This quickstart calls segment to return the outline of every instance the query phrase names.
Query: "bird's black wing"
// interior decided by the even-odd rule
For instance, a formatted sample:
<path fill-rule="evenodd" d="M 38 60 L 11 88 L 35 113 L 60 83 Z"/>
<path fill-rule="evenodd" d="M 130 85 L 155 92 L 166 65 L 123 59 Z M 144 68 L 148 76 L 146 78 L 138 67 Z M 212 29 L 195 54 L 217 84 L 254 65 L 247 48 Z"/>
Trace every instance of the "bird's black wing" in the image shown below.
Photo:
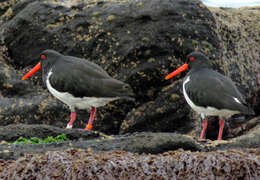
<path fill-rule="evenodd" d="M 81 68 L 86 70 L 84 71 L 88 71 L 89 74 L 94 73 L 95 76 L 98 77 L 110 77 L 108 73 L 101 67 L 100 66 L 85 59 L 83 59 L 71 56 L 63 56 L 63 60 L 65 64 L 63 65 L 68 65 L 69 67 L 72 62 L 74 66 L 75 64 L 75 68 Z"/>
<path fill-rule="evenodd" d="M 185 86 L 186 92 L 189 97 L 195 105 L 199 106 L 206 107 L 210 106 L 219 109 L 225 109 L 236 110 L 248 114 L 249 110 L 243 97 L 234 84 L 231 79 L 215 71 L 208 69 L 204 69 L 190 74 L 190 80 Z"/>
<path fill-rule="evenodd" d="M 55 65 L 52 69 L 52 73 L 49 79 L 51 86 L 60 92 L 67 92 L 71 94 L 76 97 L 127 97 L 133 95 L 130 86 L 118 80 L 114 79 L 107 74 L 102 68 L 95 64 L 89 62 L 87 61 L 83 63 L 81 59 L 79 62 L 75 61 L 61 61 Z"/>

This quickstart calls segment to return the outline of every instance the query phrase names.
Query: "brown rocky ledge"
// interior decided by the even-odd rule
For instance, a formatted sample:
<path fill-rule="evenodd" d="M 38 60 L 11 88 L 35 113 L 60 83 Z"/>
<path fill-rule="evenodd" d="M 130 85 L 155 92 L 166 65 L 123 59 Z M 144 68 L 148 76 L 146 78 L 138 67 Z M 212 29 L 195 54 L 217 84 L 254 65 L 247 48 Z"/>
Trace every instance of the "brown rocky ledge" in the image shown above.
<path fill-rule="evenodd" d="M 46 154 L 36 156 L 28 155 L 16 161 L 7 161 L 9 162 L 0 161 L 0 178 L 3 179 L 85 179 L 217 179 L 244 179 L 257 180 L 260 176 L 260 149 L 247 149 L 242 152 L 237 150 L 231 150 L 212 152 L 193 152 L 180 150 L 176 151 L 171 151 L 156 155 L 146 154 L 139 154 L 117 150 L 119 151 L 94 153 L 90 150 L 68 149 L 69 150 L 53 151 L 47 152 Z"/>

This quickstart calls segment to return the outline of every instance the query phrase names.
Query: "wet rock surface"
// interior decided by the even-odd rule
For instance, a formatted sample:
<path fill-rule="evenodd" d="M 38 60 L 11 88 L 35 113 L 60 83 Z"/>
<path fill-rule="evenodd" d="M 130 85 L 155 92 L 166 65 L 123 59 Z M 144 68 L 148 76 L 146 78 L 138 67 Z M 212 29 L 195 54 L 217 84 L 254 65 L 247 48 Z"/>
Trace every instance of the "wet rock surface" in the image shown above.
<path fill-rule="evenodd" d="M 21 136 L 25 138 L 36 137 L 43 139 L 49 136 L 56 136 L 64 133 L 71 140 L 85 139 L 90 139 L 98 137 L 100 133 L 93 131 L 87 131 L 79 129 L 64 129 L 52 126 L 46 125 L 34 125 L 18 124 L 14 124 L 16 125 L 0 126 L 0 140 L 4 140 L 9 142 L 17 140 Z"/>
<path fill-rule="evenodd" d="M 172 133 L 147 133 L 149 132 L 131 134 L 118 136 L 119 135 L 109 136 L 102 133 L 93 131 L 86 131 L 78 129 L 63 129 L 51 126 L 45 125 L 26 125 L 20 124 L 18 125 L 12 125 L 0 127 L 0 139 L 5 140 L 5 141 L 1 143 L 0 150 L 0 158 L 5 159 L 15 159 L 29 153 L 43 153 L 50 150 L 60 150 L 74 147 L 75 148 L 81 148 L 86 149 L 90 148 L 96 152 L 103 151 L 110 151 L 119 149 L 131 152 L 140 153 L 150 153 L 154 154 L 161 153 L 167 151 L 181 148 L 186 150 L 201 151 L 205 148 L 190 137 L 178 134 Z M 37 137 L 43 139 L 49 136 L 53 136 L 54 137 L 62 133 L 66 134 L 66 135 L 71 141 L 59 143 L 43 144 L 33 145 L 35 144 L 20 144 L 14 145 L 6 144 L 6 140 L 8 142 L 17 140 L 21 136 L 28 138 L 33 137 Z"/>
<path fill-rule="evenodd" d="M 90 149 L 95 152 L 106 151 L 114 151 L 120 149 L 129 152 L 137 153 L 156 154 L 179 149 L 194 151 L 202 151 L 206 152 L 211 151 L 232 149 L 251 148 L 260 148 L 260 128 L 259 126 L 252 130 L 249 135 L 244 135 L 237 138 L 234 138 L 228 141 L 220 141 L 200 140 L 191 136 L 173 133 L 166 133 L 160 132 L 156 133 L 152 132 L 140 132 L 122 135 L 115 135 L 109 136 L 100 132 L 92 131 L 86 131 L 79 129 L 64 129 L 46 125 L 27 125 L 20 124 L 16 125 L 12 125 L 0 127 L 0 139 L 2 139 L 0 147 L 0 159 L 17 159 L 27 154 L 45 153 L 46 151 L 61 150 L 71 148 Z M 71 141 L 57 143 L 45 144 L 7 144 L 7 141 L 10 142 L 17 140 L 21 135 L 25 138 L 36 137 L 43 139 L 49 136 L 56 136 L 64 133 Z"/>

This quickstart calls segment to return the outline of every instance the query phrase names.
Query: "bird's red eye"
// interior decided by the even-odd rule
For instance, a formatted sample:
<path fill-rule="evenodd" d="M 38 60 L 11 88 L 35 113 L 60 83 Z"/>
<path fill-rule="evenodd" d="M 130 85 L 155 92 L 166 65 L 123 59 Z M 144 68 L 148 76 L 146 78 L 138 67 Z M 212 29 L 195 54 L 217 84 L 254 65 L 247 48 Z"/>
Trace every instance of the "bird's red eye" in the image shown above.
<path fill-rule="evenodd" d="M 46 56 L 45 55 L 41 55 L 41 58 L 42 60 L 46 58 Z"/>
<path fill-rule="evenodd" d="M 190 61 L 194 61 L 196 59 L 194 57 L 190 57 L 189 59 Z"/>

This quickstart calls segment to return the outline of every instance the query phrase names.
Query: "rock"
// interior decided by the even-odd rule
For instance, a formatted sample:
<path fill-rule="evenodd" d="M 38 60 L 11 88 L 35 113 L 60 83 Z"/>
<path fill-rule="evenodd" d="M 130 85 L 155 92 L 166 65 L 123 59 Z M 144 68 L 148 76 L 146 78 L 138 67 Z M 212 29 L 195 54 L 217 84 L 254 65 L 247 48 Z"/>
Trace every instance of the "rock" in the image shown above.
<path fill-rule="evenodd" d="M 1 125 L 5 125 L 17 123 L 38 124 L 36 123 L 50 124 L 61 127 L 65 127 L 69 119 L 69 110 L 60 102 L 52 97 L 47 91 L 42 89 L 39 85 L 34 86 L 34 84 L 27 81 L 21 81 L 21 74 L 8 63 L 3 59 L 7 57 L 3 53 L 3 49 L 0 49 L 0 107 L 0 117 Z M 54 116 L 58 119 L 60 119 L 59 121 L 55 121 Z M 79 125 L 84 127 L 85 123 Z M 67 120 L 64 120 L 64 117 L 67 117 Z M 77 125 L 81 122 L 76 122 Z"/>
<path fill-rule="evenodd" d="M 147 171 L 144 176 L 158 177 L 172 177 L 175 172 L 176 177 L 208 178 L 217 176 L 225 178 L 232 175 L 233 178 L 238 177 L 246 177 L 249 173 L 251 178 L 260 176 L 259 161 L 260 139 L 259 128 L 254 131 L 250 135 L 232 139 L 232 141 L 220 141 L 200 140 L 184 135 L 173 133 L 149 133 L 147 132 L 123 135 L 110 136 L 94 131 L 82 131 L 75 129 L 63 129 L 46 125 L 27 125 L 19 124 L 0 127 L 0 139 L 7 140 L 0 145 L 0 159 L 5 159 L 0 161 L 0 179 L 14 179 L 13 174 L 21 178 L 34 177 L 37 179 L 42 173 L 48 171 L 41 177 L 46 178 L 62 173 L 62 178 L 67 177 L 81 178 L 82 172 L 86 178 L 88 173 L 89 177 L 102 176 L 99 172 L 105 172 L 116 177 L 118 168 L 129 169 L 124 171 L 125 177 L 141 177 L 144 169 L 160 169 L 160 171 Z M 70 141 L 57 143 L 43 144 L 21 144 L 15 145 L 7 144 L 6 141 L 13 141 L 20 136 L 27 137 L 36 137 L 45 138 L 48 136 L 56 136 L 62 133 L 66 134 Z M 103 170 L 96 173 L 92 174 L 93 170 L 86 167 L 97 169 L 103 168 Z M 61 160 L 63 165 L 67 164 L 65 168 L 61 165 Z M 78 167 L 85 172 L 78 171 Z M 195 172 L 188 169 L 195 169 Z M 135 167 L 133 172 L 130 170 Z M 254 149 L 245 149 L 247 148 L 256 148 Z M 216 151 L 220 149 L 225 151 Z M 113 169 L 110 168 L 112 163 Z M 167 170 L 167 173 L 162 173 Z"/>
<path fill-rule="evenodd" d="M 218 62 L 223 66 L 219 66 L 225 73 L 235 81 L 238 88 L 246 97 L 255 110 L 257 116 L 259 116 L 260 110 L 260 60 L 259 51 L 260 47 L 259 40 L 260 42 L 259 27 L 258 29 L 260 16 L 259 11 L 259 7 L 253 7 L 251 8 L 231 9 L 209 8 L 216 21 L 217 30 L 219 38 L 221 41 L 221 46 L 223 53 L 222 57 Z M 244 131 L 255 127 L 256 123 L 247 122 L 241 125 L 245 127 Z M 235 121 L 230 121 L 230 126 L 237 127 L 237 120 L 233 120 Z M 254 121 L 252 118 L 250 121 Z M 236 130 L 230 130 L 235 132 Z M 236 135 L 241 135 L 241 133 Z"/>
<path fill-rule="evenodd" d="M 5 57 L 0 55 L 0 110 L 0 117 L 1 125 L 6 125 L 16 123 L 25 123 L 29 124 L 36 123 L 42 123 L 51 124 L 64 127 L 66 125 L 66 121 L 53 122 L 51 117 L 55 114 L 58 118 L 63 119 L 65 113 L 69 113 L 63 110 L 65 110 L 63 105 L 52 98 L 51 98 L 49 92 L 48 94 L 37 87 L 33 90 L 33 84 L 26 81 L 21 81 L 21 75 L 11 66 L 2 58 Z M 45 117 L 41 116 L 45 113 Z"/>
<path fill-rule="evenodd" d="M 241 8 L 237 9 L 227 8 L 209 8 L 216 21 L 216 31 L 221 42 L 220 47 L 222 52 L 221 58 L 217 59 L 216 62 L 218 69 L 231 78 L 236 84 L 240 91 L 246 98 L 249 103 L 255 111 L 257 116 L 259 117 L 260 109 L 260 61 L 259 51 L 260 47 L 259 40 L 260 42 L 259 25 L 259 17 L 260 19 L 259 7 L 254 7 L 250 8 Z M 228 123 L 230 130 L 237 135 L 231 135 L 226 131 L 227 136 L 232 137 L 241 135 L 246 132 L 250 129 L 256 126 L 256 123 L 250 123 L 254 121 L 251 117 L 245 117 L 244 122 L 239 123 L 237 118 L 232 117 Z M 242 126 L 245 127 L 244 131 L 238 131 L 231 129 Z M 215 129 L 210 132 L 216 131 Z"/>
<path fill-rule="evenodd" d="M 1 39 L 0 54 L 0 122 L 4 126 L 0 128 L 0 159 L 15 159 L 16 161 L 0 161 L 0 179 L 25 178 L 43 177 L 43 172 L 48 172 L 49 177 L 57 178 L 72 177 L 104 177 L 104 172 L 116 178 L 121 176 L 128 177 L 150 177 L 155 179 L 174 176 L 186 179 L 190 177 L 199 178 L 210 178 L 214 176 L 225 179 L 231 176 L 238 179 L 250 177 L 256 179 L 260 176 L 259 163 L 260 133 L 259 124 L 260 100 L 259 29 L 259 8 L 227 9 L 206 8 L 199 0 L 151 0 L 129 1 L 114 0 L 108 1 L 64 1 L 16 0 L 0 2 L 0 35 Z M 87 111 L 80 111 L 73 130 L 64 129 L 69 119 L 69 108 L 51 96 L 42 83 L 40 73 L 36 74 L 30 81 L 21 81 L 22 75 L 39 60 L 39 53 L 45 49 L 54 49 L 64 54 L 85 58 L 100 65 L 113 77 L 131 84 L 136 94 L 136 101 L 127 104 L 123 99 L 98 109 L 94 129 L 113 136 L 93 131 L 78 131 L 77 127 L 84 127 L 89 115 Z M 215 69 L 232 78 L 241 91 L 256 111 L 256 117 L 234 117 L 227 122 L 224 137 L 227 141 L 197 140 L 201 126 L 199 118 L 190 110 L 183 97 L 181 90 L 183 74 L 170 81 L 165 81 L 164 76 L 184 62 L 187 54 L 196 49 L 201 50 L 210 57 Z M 32 145 L 9 145 L 8 141 L 13 141 L 22 136 L 27 138 L 32 137 L 46 138 L 48 136 L 55 136 L 64 133 L 72 140 L 68 142 Z M 215 139 L 218 128 L 217 118 L 211 118 L 206 138 Z M 178 148 L 192 151 L 177 151 Z"/>
<path fill-rule="evenodd" d="M 182 151 L 172 151 L 157 155 L 145 154 L 138 154 L 120 151 L 94 153 L 89 150 L 69 149 L 71 150 L 51 151 L 43 155 L 28 155 L 16 161 L 0 162 L 0 179 L 49 179 L 53 178 L 58 179 L 101 179 L 105 177 L 108 179 L 214 179 L 216 178 L 221 179 L 258 179 L 260 176 L 260 166 L 259 149 L 250 149 L 243 152 L 232 150 L 206 153 L 202 153 Z"/>
<path fill-rule="evenodd" d="M 4 97 L 11 97 L 15 96 L 18 97 L 27 93 L 28 93 L 28 85 L 29 83 L 25 81 L 22 81 L 20 76 L 17 73 L 14 68 L 8 65 L 3 58 L 4 57 L 0 55 L 0 82 L 1 96 Z"/>
<path fill-rule="evenodd" d="M 230 126 L 234 124 L 233 122 L 233 124 L 229 124 L 227 136 L 228 140 L 229 139 L 236 137 L 243 134 L 247 134 L 251 133 L 259 124 L 260 122 L 260 118 L 259 116 L 254 118 L 253 118 L 248 121 L 240 123 L 237 123 L 236 126 Z"/>
<path fill-rule="evenodd" d="M 196 125 L 194 119 L 186 117 L 189 113 L 189 109 L 186 103 L 181 96 L 180 88 L 181 81 L 179 80 L 167 86 L 161 90 L 153 101 L 150 101 L 141 105 L 137 109 L 133 109 L 133 110 L 127 114 L 126 118 L 123 122 L 120 129 L 120 133 L 123 134 L 129 132 L 140 131 L 138 132 L 144 131 L 151 130 L 155 132 L 159 132 L 161 131 L 168 132 L 172 132 L 172 131 L 180 133 L 187 134 L 193 130 Z"/>
<path fill-rule="evenodd" d="M 216 50 L 215 42 L 218 40 L 213 30 L 214 26 L 214 20 L 207 8 L 198 1 L 177 1 L 174 3 L 168 0 L 163 3 L 157 0 L 150 1 L 145 0 L 140 3 L 136 2 L 107 1 L 105 2 L 88 2 L 80 1 L 71 8 L 62 6 L 64 4 L 48 1 L 44 2 L 40 1 L 32 1 L 27 0 L 16 4 L 13 8 L 15 13 L 13 18 L 2 24 L 1 29 L 2 40 L 7 45 L 16 65 L 22 66 L 35 63 L 36 59 L 41 51 L 47 48 L 52 48 L 66 54 L 83 56 L 89 58 L 93 61 L 99 63 L 104 64 L 110 73 L 118 74 L 115 70 L 119 70 L 131 68 L 130 64 L 134 59 L 141 61 L 131 65 L 137 67 L 136 71 L 146 65 L 152 67 L 163 58 L 159 56 L 165 56 L 166 61 L 168 57 L 181 56 L 185 51 L 190 51 L 194 48 L 191 39 L 179 33 L 183 31 L 195 38 L 208 40 Z M 21 4 L 28 4 L 25 8 Z M 180 50 L 178 55 L 174 51 Z M 152 59 L 156 62 L 147 62 Z"/>
<path fill-rule="evenodd" d="M 96 152 L 105 151 L 109 151 L 121 149 L 129 152 L 142 153 L 150 153 L 155 154 L 162 153 L 169 150 L 176 150 L 180 148 L 185 150 L 198 151 L 206 150 L 206 148 L 198 143 L 190 137 L 179 134 L 173 133 L 139 133 L 126 135 L 116 136 L 108 136 L 104 134 L 98 132 L 92 131 L 87 131 L 75 129 L 63 129 L 51 126 L 45 125 L 26 125 L 21 124 L 17 125 L 12 125 L 0 127 L 0 139 L 10 142 L 14 141 L 21 137 L 27 138 L 36 137 L 43 139 L 49 136 L 56 136 L 63 133 L 71 140 L 67 142 L 44 144 L 24 144 L 12 145 L 4 143 L 0 145 L 0 159 L 16 159 L 27 154 L 44 153 L 51 150 L 60 150 L 70 148 L 76 148 L 87 149 L 89 148 Z"/>
<path fill-rule="evenodd" d="M 258 117 L 257 119 L 258 125 L 245 134 L 241 136 L 234 138 L 231 139 L 222 143 L 214 143 L 210 145 L 210 150 L 214 151 L 214 150 L 238 148 L 258 148 L 260 144 L 260 128 L 259 121 L 260 123 L 260 118 Z M 240 128 L 243 129 L 243 127 Z M 245 128 L 244 130 L 246 130 Z"/>
<path fill-rule="evenodd" d="M 37 124 L 51 124 L 60 127 L 65 127 L 68 121 L 69 120 L 64 120 L 64 117 L 68 117 L 69 113 L 60 102 L 51 98 L 49 94 L 37 93 L 33 93 L 30 97 L 10 98 L 1 98 L 0 105 L 0 111 L 1 125 L 16 124 L 16 123 Z M 56 118 L 60 118 L 60 121 L 55 121 L 52 116 L 56 116 Z M 43 116 L 41 115 L 46 114 Z"/>
<path fill-rule="evenodd" d="M 3 44 L 7 46 L 8 52 L 13 61 L 14 67 L 23 67 L 36 62 L 40 52 L 45 49 L 51 48 L 65 54 L 86 58 L 102 66 L 111 75 L 115 78 L 125 81 L 131 85 L 137 95 L 135 104 L 125 104 L 125 101 L 118 101 L 98 110 L 97 116 L 98 120 L 94 124 L 94 128 L 109 134 L 113 134 L 140 131 L 173 131 L 177 130 L 184 133 L 189 132 L 194 127 L 194 123 L 185 128 L 190 121 L 187 105 L 181 110 L 177 110 L 185 104 L 181 92 L 175 95 L 180 96 L 179 103 L 175 105 L 174 95 L 163 95 L 164 91 L 171 82 L 165 82 L 163 78 L 168 72 L 181 63 L 186 54 L 195 48 L 200 47 L 213 56 L 219 57 L 218 40 L 215 30 L 215 23 L 213 17 L 207 8 L 198 0 L 188 1 L 178 0 L 174 2 L 167 0 L 162 3 L 158 0 L 144 0 L 140 2 L 130 1 L 125 2 L 119 1 L 92 2 L 79 1 L 71 7 L 67 7 L 62 3 L 50 1 L 34 1 L 26 0 L 17 3 L 12 7 L 13 11 L 12 17 L 0 25 L 0 32 Z M 55 124 L 64 124 L 64 120 L 53 114 L 52 119 Z M 85 112 L 78 115 L 79 124 L 83 124 L 82 119 L 87 119 L 89 114 Z M 165 103 L 170 96 L 174 98 L 169 104 Z M 179 85 L 171 91 L 170 87 L 168 92 L 176 92 Z M 38 123 L 28 115 L 30 122 Z M 143 110 L 144 117 L 138 115 Z M 41 117 L 46 116 L 45 111 Z M 43 96 L 39 94 L 39 99 Z M 39 80 L 38 76 L 34 77 Z M 142 124 L 150 124 L 145 126 Z"/>
<path fill-rule="evenodd" d="M 9 119 L 3 125 L 14 123 L 49 124 L 64 128 L 69 119 L 69 111 L 67 107 L 51 96 L 47 96 L 46 88 L 42 86 L 40 73 L 36 74 L 31 82 L 27 81 L 20 81 L 21 74 L 29 69 L 28 65 L 34 65 L 38 60 L 41 51 L 50 47 L 64 54 L 86 58 L 100 65 L 113 77 L 126 82 L 132 86 L 136 94 L 136 102 L 127 104 L 124 100 L 117 101 L 98 109 L 94 129 L 109 134 L 114 134 L 141 131 L 168 132 L 176 132 L 198 136 L 200 128 L 200 120 L 190 110 L 183 97 L 181 90 L 181 80 L 176 79 L 169 81 L 164 81 L 164 76 L 182 63 L 189 52 L 199 49 L 206 53 L 210 58 L 215 68 L 232 78 L 255 109 L 259 108 L 259 92 L 257 55 L 259 50 L 257 42 L 259 37 L 256 27 L 254 32 L 249 23 L 242 23 L 246 17 L 234 10 L 217 10 L 213 8 L 209 10 L 198 0 L 177 0 L 173 1 L 169 0 L 162 2 L 158 0 L 126 1 L 78 1 L 70 4 L 63 1 L 38 1 L 27 0 L 23 1 L 13 1 L 11 17 L 2 19 L 0 26 L 1 43 L 5 47 L 2 51 L 9 59 L 5 58 L 7 66 L 12 71 L 13 67 L 18 68 L 16 76 L 10 80 L 6 78 L 0 85 L 5 88 L 0 91 L 4 98 L 1 101 L 2 119 Z M 84 127 L 89 115 L 87 111 L 80 111 L 74 128 Z M 216 118 L 211 125 L 212 129 L 207 132 L 207 138 L 217 139 L 215 133 L 218 129 Z M 247 49 L 242 42 L 253 42 L 254 46 L 250 52 L 250 60 L 246 59 Z M 235 19 L 234 24 L 228 24 L 230 14 L 235 12 L 243 19 Z M 225 49 L 229 47 L 234 47 L 236 53 L 240 52 L 244 56 L 235 56 L 237 60 L 232 60 L 233 54 Z M 22 98 L 25 104 L 20 105 L 26 109 L 25 113 L 14 104 L 19 103 L 17 97 Z M 246 9 L 248 15 L 258 17 L 257 10 Z M 16 85 L 11 91 L 3 85 L 12 83 Z M 229 31 L 233 33 L 234 38 L 225 38 Z M 247 60 L 256 65 L 253 67 L 246 65 Z M 240 39 L 239 46 L 236 46 L 236 36 Z M 257 18 L 252 18 L 253 23 L 257 24 Z M 231 128 L 237 121 L 230 121 Z M 241 22 L 244 26 L 236 26 Z M 24 114 L 18 118 L 18 113 Z M 246 117 L 246 121 L 252 117 Z M 239 32 L 248 33 L 244 35 Z M 180 79 L 186 74 L 182 74 Z M 32 108 L 29 104 L 34 104 Z"/>
<path fill-rule="evenodd" d="M 259 51 L 260 47 L 259 20 L 260 16 L 259 11 L 259 7 L 254 8 L 229 9 L 213 8 L 209 8 L 216 21 L 216 30 L 221 43 L 220 47 L 223 53 L 221 58 L 218 61 L 219 66 L 222 71 L 234 81 L 235 81 L 241 92 L 249 99 L 251 98 L 251 104 L 253 98 L 259 97 L 260 85 L 260 58 Z M 259 101 L 253 104 L 255 107 L 259 106 Z M 259 114 L 259 110 L 257 113 Z"/>
<path fill-rule="evenodd" d="M 2 16 L 3 18 L 7 18 L 11 15 L 9 14 L 13 11 L 9 8 L 15 4 L 15 1 L 1 0 L 0 3 L 0 16 Z"/>
<path fill-rule="evenodd" d="M 258 126 L 247 135 L 232 139 L 228 141 L 220 141 L 200 140 L 191 136 L 173 133 L 165 133 L 159 132 L 155 133 L 151 132 L 138 132 L 131 134 L 109 136 L 100 132 L 92 131 L 86 131 L 75 129 L 69 129 L 59 128 L 47 125 L 31 125 L 19 124 L 17 125 L 0 126 L 0 139 L 5 141 L 0 144 L 0 159 L 17 159 L 24 156 L 26 154 L 41 154 L 49 151 L 60 150 L 71 148 L 90 149 L 95 152 L 108 151 L 123 150 L 129 152 L 143 154 L 141 153 L 151 154 L 155 154 L 182 149 L 192 151 L 199 151 L 201 152 L 233 149 L 250 148 L 260 148 L 260 130 Z M 54 137 L 64 133 L 70 140 L 70 141 L 46 144 L 18 144 L 16 145 L 8 144 L 5 142 L 13 142 L 20 137 L 28 138 L 35 137 L 44 139 L 50 136 Z"/>
<path fill-rule="evenodd" d="M 0 139 L 3 140 L 10 142 L 14 141 L 21 137 L 26 138 L 36 137 L 39 138 L 43 139 L 48 137 L 49 136 L 55 137 L 59 135 L 64 133 L 71 140 L 75 140 L 84 139 L 84 140 L 88 139 L 97 138 L 99 135 L 99 133 L 94 131 L 87 131 L 76 129 L 67 129 L 46 125 L 35 125 L 17 124 L 13 124 L 15 125 L 1 126 L 0 127 Z"/>

